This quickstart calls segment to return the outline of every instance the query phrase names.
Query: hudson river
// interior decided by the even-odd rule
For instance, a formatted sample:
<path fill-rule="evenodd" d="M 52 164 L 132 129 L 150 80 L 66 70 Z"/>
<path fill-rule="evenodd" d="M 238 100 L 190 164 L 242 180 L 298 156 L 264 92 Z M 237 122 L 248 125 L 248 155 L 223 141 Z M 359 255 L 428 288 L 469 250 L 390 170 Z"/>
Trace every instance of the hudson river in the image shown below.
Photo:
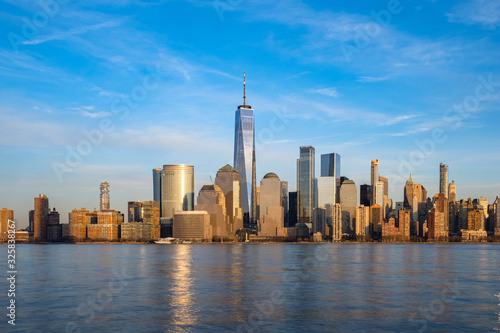
<path fill-rule="evenodd" d="M 323 332 L 399 332 L 403 331 L 436 332 L 487 332 L 500 329 L 500 246 L 496 244 L 472 245 L 464 244 L 265 244 L 221 245 L 43 245 L 27 244 L 17 246 L 16 327 L 7 324 L 7 282 L 3 283 L 2 299 L 3 319 L 0 331 L 45 332 Z M 6 245 L 4 257 L 6 267 Z"/>

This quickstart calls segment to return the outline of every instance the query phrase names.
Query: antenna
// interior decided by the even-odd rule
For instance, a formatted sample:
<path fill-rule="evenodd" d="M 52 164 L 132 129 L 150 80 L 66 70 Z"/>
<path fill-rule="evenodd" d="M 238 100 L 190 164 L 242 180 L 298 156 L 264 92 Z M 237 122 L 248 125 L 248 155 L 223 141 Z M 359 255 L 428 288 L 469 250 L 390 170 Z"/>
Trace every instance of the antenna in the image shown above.
<path fill-rule="evenodd" d="M 211 175 L 209 175 L 210 179 L 210 180 L 212 183 L 213 186 L 214 184 L 214 182 Z"/>
<path fill-rule="evenodd" d="M 244 97 L 243 95 L 244 102 L 243 104 L 245 107 L 246 103 L 246 75 L 244 71 Z"/>

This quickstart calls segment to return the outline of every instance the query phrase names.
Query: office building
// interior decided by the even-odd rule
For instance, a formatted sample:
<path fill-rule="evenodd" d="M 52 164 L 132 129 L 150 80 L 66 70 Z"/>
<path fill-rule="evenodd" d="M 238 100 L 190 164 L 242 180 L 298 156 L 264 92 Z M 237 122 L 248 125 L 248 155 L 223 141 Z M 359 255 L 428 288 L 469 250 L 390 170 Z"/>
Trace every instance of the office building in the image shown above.
<path fill-rule="evenodd" d="M 282 185 L 283 200 L 284 214 L 284 222 L 286 228 L 289 224 L 289 201 L 288 186 L 288 182 L 286 181 L 281 181 Z"/>
<path fill-rule="evenodd" d="M 110 201 L 109 188 L 110 186 L 108 182 L 104 181 L 100 183 L 100 210 L 105 210 L 110 209 Z"/>
<path fill-rule="evenodd" d="M 342 207 L 343 233 L 354 235 L 355 231 L 355 218 L 357 203 L 357 188 L 354 181 L 350 180 L 346 180 L 341 184 L 340 195 L 340 203 Z"/>
<path fill-rule="evenodd" d="M 298 223 L 312 223 L 312 212 L 316 205 L 316 191 L 315 168 L 315 149 L 311 146 L 302 146 L 300 149 L 300 157 L 297 161 L 297 205 Z"/>
<path fill-rule="evenodd" d="M 297 209 L 297 203 L 298 205 L 297 198 L 297 191 L 293 191 L 295 192 L 289 192 L 289 206 L 288 223 L 287 227 L 294 227 L 297 223 L 298 214 Z"/>
<path fill-rule="evenodd" d="M 161 217 L 168 225 L 173 219 L 173 215 L 178 211 L 192 211 L 194 208 L 194 165 L 163 165 L 161 184 Z"/>
<path fill-rule="evenodd" d="M 212 226 L 210 222 L 210 214 L 205 211 L 187 211 L 177 212 L 174 214 L 173 225 L 173 237 L 184 240 L 207 241 L 212 241 L 213 236 L 212 231 Z"/>
<path fill-rule="evenodd" d="M 228 218 L 228 222 L 226 225 L 226 235 L 235 235 L 236 231 L 243 228 L 243 210 L 241 207 L 241 181 L 240 176 L 237 170 L 228 164 L 218 170 L 215 180 L 215 185 L 219 186 L 223 193 L 225 198 L 226 212 Z"/>
<path fill-rule="evenodd" d="M 493 204 L 494 210 L 495 219 L 494 220 L 494 232 L 495 236 L 500 236 L 500 206 L 499 208 L 500 202 L 498 197 L 497 197 Z"/>
<path fill-rule="evenodd" d="M 439 188 L 439 192 L 440 194 L 444 194 L 445 198 L 449 199 L 448 192 L 448 166 L 442 163 L 440 163 L 440 173 Z"/>
<path fill-rule="evenodd" d="M 336 178 L 332 177 L 319 177 L 317 183 L 318 202 L 317 205 L 326 209 L 327 222 L 328 226 L 332 224 L 332 206 L 336 203 L 337 199 L 336 200 L 337 194 L 337 182 Z"/>
<path fill-rule="evenodd" d="M 201 189 L 197 198 L 197 204 L 195 207 L 195 211 L 206 211 L 210 216 L 210 224 L 212 227 L 212 234 L 215 239 L 215 237 L 222 239 L 229 236 L 233 237 L 235 234 L 228 234 L 227 230 L 230 229 L 226 210 L 226 205 L 224 193 L 218 185 L 204 185 Z"/>
<path fill-rule="evenodd" d="M 162 210 L 161 211 L 161 206 L 162 198 L 161 200 L 162 186 L 162 169 L 160 168 L 155 168 L 157 169 L 153 169 L 153 201 L 155 201 L 159 203 L 160 213 Z"/>
<path fill-rule="evenodd" d="M 323 237 L 326 235 L 326 224 L 327 214 L 326 216 L 327 210 L 323 207 L 317 207 L 313 209 L 313 234 L 320 233 L 321 233 Z"/>
<path fill-rule="evenodd" d="M 246 104 L 246 82 L 244 76 L 244 85 L 243 104 L 238 107 L 235 113 L 234 159 L 234 167 L 239 173 L 241 180 L 241 205 L 245 218 L 245 226 L 256 226 L 257 213 L 256 194 L 256 167 L 255 144 L 255 135 L 254 112 L 251 106 Z"/>
<path fill-rule="evenodd" d="M 360 186 L 360 205 L 363 205 L 369 207 L 371 204 L 372 196 L 372 189 L 371 185 L 365 184 L 364 184 Z"/>
<path fill-rule="evenodd" d="M 383 208 L 379 205 L 375 204 L 370 207 L 370 216 L 369 231 L 370 235 L 374 238 L 378 238 L 379 226 L 380 225 L 381 226 L 383 222 Z"/>
<path fill-rule="evenodd" d="M 335 178 L 335 186 L 336 190 L 334 196 L 334 200 L 332 204 L 339 203 L 339 195 L 341 183 L 341 156 L 336 153 L 331 153 L 327 154 L 321 154 L 321 177 L 331 177 Z"/>
<path fill-rule="evenodd" d="M 274 173 L 270 172 L 265 175 L 261 182 L 260 188 L 260 202 L 259 206 L 260 216 L 258 223 L 258 236 L 285 236 L 284 219 L 284 214 L 282 190 L 281 182 L 278 176 Z"/>

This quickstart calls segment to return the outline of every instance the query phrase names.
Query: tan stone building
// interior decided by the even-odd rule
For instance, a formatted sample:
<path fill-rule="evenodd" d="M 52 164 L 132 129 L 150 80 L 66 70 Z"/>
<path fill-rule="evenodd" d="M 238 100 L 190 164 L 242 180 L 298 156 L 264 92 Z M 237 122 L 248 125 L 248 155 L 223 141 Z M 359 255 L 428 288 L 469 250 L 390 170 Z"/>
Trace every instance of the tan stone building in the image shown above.
<path fill-rule="evenodd" d="M 227 164 L 227 165 L 219 169 L 215 181 L 215 185 L 219 186 L 225 196 L 226 212 L 228 219 L 226 226 L 226 235 L 235 235 L 236 231 L 243 228 L 243 210 L 241 206 L 241 182 L 240 175 L 236 169 Z"/>
<path fill-rule="evenodd" d="M 258 223 L 258 236 L 285 236 L 284 223 L 284 218 L 283 195 L 281 182 L 278 176 L 274 173 L 270 172 L 265 175 L 261 182 L 260 189 L 259 207 L 260 217 Z"/>
<path fill-rule="evenodd" d="M 174 214 L 173 231 L 173 237 L 185 240 L 197 240 L 199 241 L 204 240 L 211 241 L 213 237 L 212 232 L 211 218 L 209 212 L 196 210 L 194 211 L 189 211 L 177 212 Z"/>
<path fill-rule="evenodd" d="M 0 211 L 0 240 L 4 241 L 8 239 L 9 221 L 9 220 L 14 221 L 14 211 L 6 208 L 2 208 Z"/>
<path fill-rule="evenodd" d="M 212 227 L 212 233 L 213 237 L 223 237 L 234 236 L 227 233 L 227 226 L 229 219 L 226 212 L 226 205 L 224 193 L 218 185 L 204 185 L 200 190 L 195 208 L 196 211 L 206 211 L 210 216 L 210 223 Z"/>

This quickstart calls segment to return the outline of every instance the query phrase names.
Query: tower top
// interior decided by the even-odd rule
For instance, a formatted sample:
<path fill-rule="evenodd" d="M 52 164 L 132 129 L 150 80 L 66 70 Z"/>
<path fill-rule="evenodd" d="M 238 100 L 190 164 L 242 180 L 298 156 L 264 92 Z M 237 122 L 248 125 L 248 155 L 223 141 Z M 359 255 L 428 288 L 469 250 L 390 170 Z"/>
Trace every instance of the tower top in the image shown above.
<path fill-rule="evenodd" d="M 244 70 L 244 92 L 243 101 L 243 105 L 246 106 L 246 74 Z"/>
<path fill-rule="evenodd" d="M 413 183 L 412 175 L 410 171 L 410 175 L 409 178 L 408 183 Z"/>

